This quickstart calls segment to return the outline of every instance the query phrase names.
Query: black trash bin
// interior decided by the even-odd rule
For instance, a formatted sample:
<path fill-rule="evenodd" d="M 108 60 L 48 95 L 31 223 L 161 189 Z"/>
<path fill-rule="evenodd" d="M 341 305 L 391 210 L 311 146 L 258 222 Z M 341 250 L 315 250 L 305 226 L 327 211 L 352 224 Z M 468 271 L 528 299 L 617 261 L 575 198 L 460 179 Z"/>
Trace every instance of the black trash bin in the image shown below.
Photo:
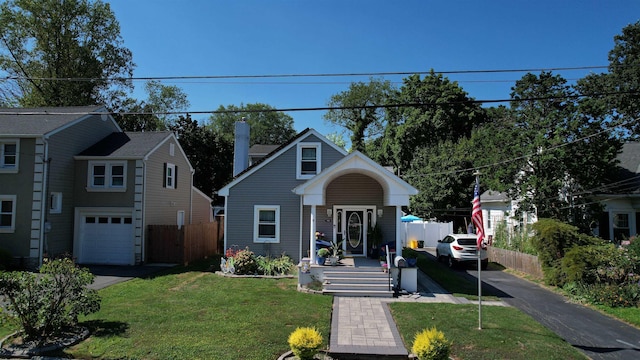
<path fill-rule="evenodd" d="M 417 241 L 418 245 L 418 248 L 424 248 L 424 240 L 419 240 Z"/>

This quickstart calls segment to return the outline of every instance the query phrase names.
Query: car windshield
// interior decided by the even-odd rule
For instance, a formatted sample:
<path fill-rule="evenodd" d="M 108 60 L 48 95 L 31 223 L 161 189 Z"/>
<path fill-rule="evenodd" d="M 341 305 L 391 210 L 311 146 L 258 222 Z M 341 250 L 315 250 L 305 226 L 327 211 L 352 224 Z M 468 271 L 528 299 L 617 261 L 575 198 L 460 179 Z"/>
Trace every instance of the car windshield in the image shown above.
<path fill-rule="evenodd" d="M 474 238 L 459 238 L 457 241 L 459 245 L 476 245 L 476 239 Z"/>

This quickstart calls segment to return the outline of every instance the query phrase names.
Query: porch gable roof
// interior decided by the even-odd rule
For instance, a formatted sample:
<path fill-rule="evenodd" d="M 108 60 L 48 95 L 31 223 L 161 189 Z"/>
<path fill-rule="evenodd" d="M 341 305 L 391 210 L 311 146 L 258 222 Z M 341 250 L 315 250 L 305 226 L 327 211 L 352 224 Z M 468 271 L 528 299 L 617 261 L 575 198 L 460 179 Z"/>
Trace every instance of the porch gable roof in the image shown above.
<path fill-rule="evenodd" d="M 325 205 L 325 191 L 327 187 L 332 181 L 341 176 L 354 173 L 362 174 L 370 177 L 376 180 L 382 187 L 384 191 L 384 206 L 398 206 L 409 205 L 409 197 L 418 194 L 418 190 L 385 168 L 358 151 L 355 151 L 348 155 L 322 171 L 322 172 L 306 182 L 296 187 L 292 191 L 296 194 L 302 196 L 304 205 Z"/>

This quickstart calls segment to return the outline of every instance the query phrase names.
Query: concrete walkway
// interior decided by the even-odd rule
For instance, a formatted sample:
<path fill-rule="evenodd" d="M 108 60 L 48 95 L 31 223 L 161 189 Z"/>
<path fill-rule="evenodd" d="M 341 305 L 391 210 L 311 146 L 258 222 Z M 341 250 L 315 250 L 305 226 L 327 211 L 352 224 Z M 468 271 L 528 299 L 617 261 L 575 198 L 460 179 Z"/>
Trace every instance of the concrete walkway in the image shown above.
<path fill-rule="evenodd" d="M 405 359 L 410 355 L 400 336 L 387 304 L 394 301 L 409 302 L 426 302 L 431 303 L 440 302 L 460 304 L 475 303 L 463 298 L 458 298 L 448 293 L 422 272 L 418 271 L 418 293 L 401 295 L 397 298 L 356 297 L 334 297 L 329 352 L 333 356 L 337 355 L 341 359 L 353 358 L 358 359 L 392 358 Z M 504 302 L 497 301 L 483 301 L 483 305 L 507 306 Z"/>

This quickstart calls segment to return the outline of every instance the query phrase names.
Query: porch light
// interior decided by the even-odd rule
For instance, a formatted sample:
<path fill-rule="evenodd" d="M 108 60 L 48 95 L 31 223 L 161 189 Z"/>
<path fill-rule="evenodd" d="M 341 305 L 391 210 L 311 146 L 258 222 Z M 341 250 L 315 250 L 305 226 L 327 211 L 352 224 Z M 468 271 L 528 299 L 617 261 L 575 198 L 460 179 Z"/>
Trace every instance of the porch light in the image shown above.
<path fill-rule="evenodd" d="M 328 208 L 326 209 L 327 217 L 331 217 L 332 215 L 332 209 L 330 208 Z"/>
<path fill-rule="evenodd" d="M 378 217 L 382 217 L 383 215 L 383 209 L 377 209 L 377 215 Z"/>

